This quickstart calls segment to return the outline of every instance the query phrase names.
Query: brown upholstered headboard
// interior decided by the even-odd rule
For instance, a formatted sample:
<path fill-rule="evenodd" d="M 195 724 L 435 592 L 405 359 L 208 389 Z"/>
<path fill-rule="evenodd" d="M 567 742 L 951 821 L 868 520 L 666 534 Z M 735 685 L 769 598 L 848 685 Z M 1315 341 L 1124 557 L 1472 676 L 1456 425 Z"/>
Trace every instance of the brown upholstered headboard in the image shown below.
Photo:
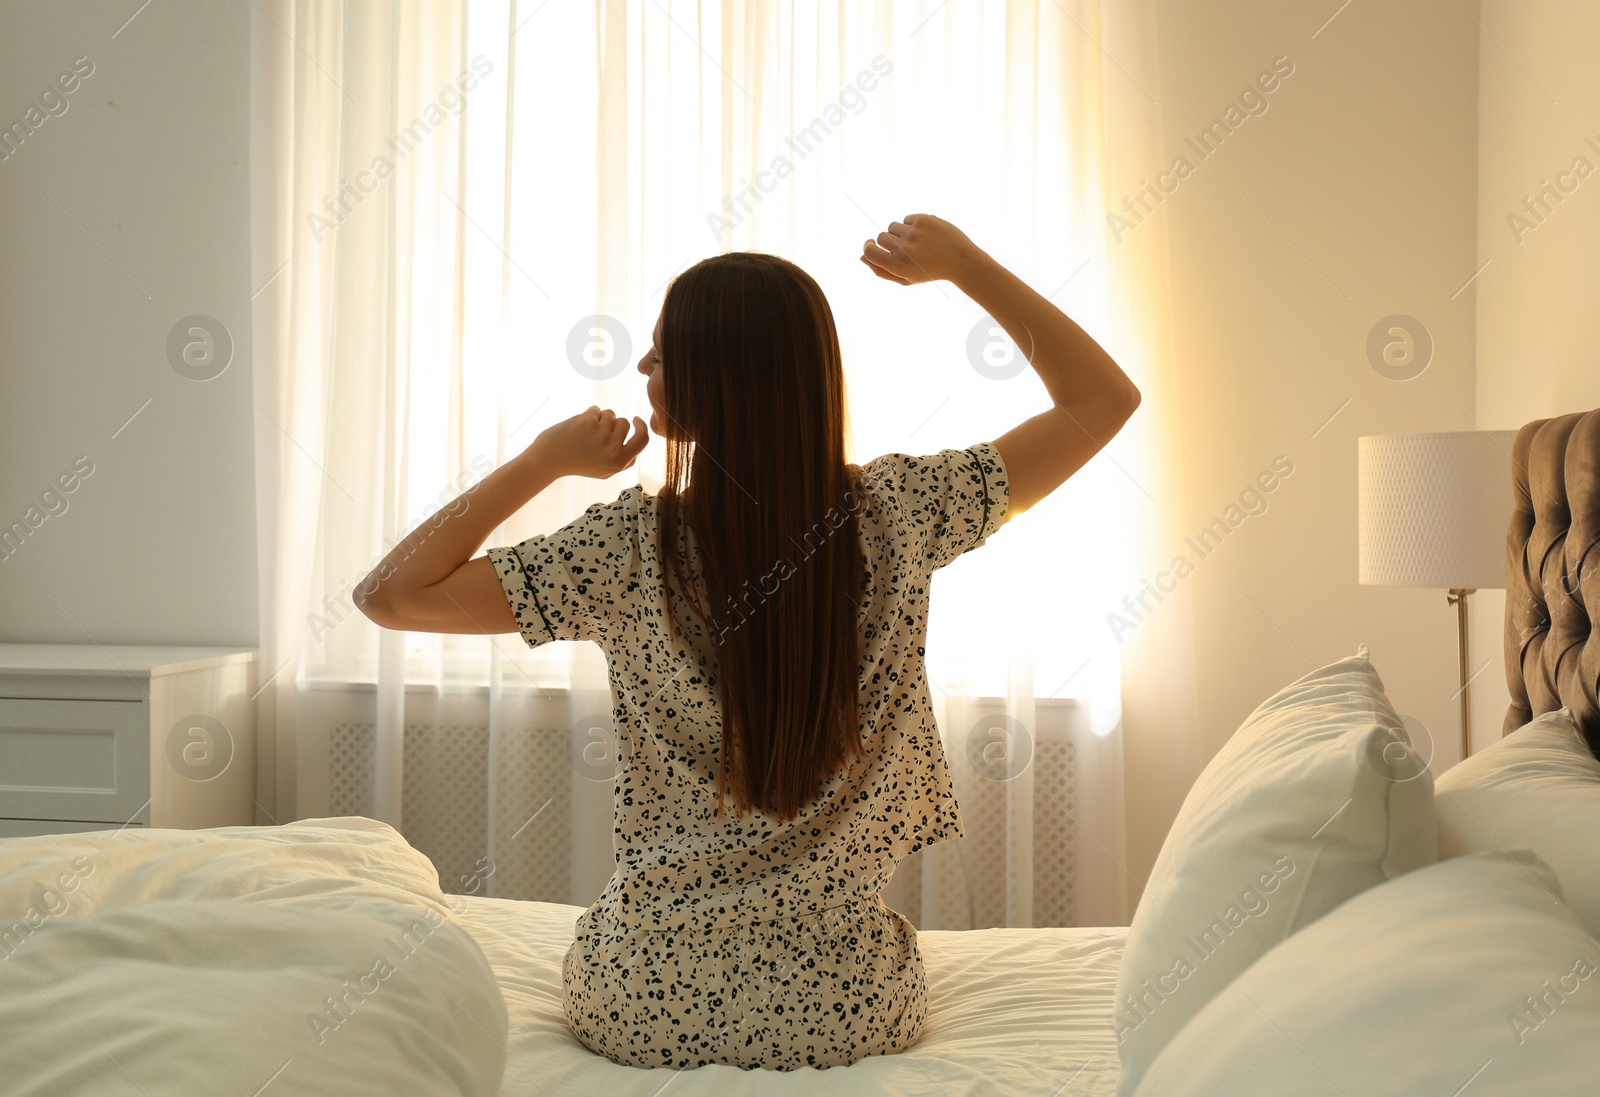
<path fill-rule="evenodd" d="M 1600 409 L 1529 422 L 1516 436 L 1513 453 L 1513 510 L 1507 540 L 1507 593 L 1504 647 L 1511 701 L 1502 732 L 1508 734 L 1537 715 L 1568 706 L 1595 753 L 1600 756 Z"/>

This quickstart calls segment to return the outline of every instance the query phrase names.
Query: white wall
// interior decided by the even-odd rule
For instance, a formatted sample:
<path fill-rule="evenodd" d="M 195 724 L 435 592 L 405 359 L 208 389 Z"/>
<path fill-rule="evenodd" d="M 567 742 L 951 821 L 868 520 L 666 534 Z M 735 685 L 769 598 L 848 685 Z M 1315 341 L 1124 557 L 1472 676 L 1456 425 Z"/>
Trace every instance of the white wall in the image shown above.
<path fill-rule="evenodd" d="M 1356 580 L 1356 438 L 1363 434 L 1471 429 L 1474 400 L 1474 321 L 1472 292 L 1451 296 L 1475 270 L 1478 30 L 1451 2 L 1351 4 L 1332 18 L 1337 0 L 1159 0 L 1163 120 L 1171 155 L 1188 154 L 1196 170 L 1151 216 L 1168 219 L 1173 267 L 1174 315 L 1190 525 L 1196 531 L 1218 516 L 1281 453 L 1295 470 L 1269 497 L 1270 509 L 1247 520 L 1192 576 L 1200 700 L 1208 759 L 1261 700 L 1314 666 L 1352 653 L 1364 641 L 1399 711 L 1420 718 L 1437 741 L 1436 772 L 1457 758 L 1455 617 L 1442 591 L 1360 587 Z M 1438 347 L 1426 372 L 1405 383 L 1379 376 L 1366 359 L 1367 333 L 1380 318 L 1400 312 L 1419 318 Z M 1207 160 L 1184 145 L 1280 55 L 1293 60 L 1294 72 Z M 1131 759 L 1128 774 L 1130 872 L 1143 880 L 1179 804 L 1168 795 L 1153 799 Z"/>
<path fill-rule="evenodd" d="M 0 527 L 44 513 L 38 497 L 81 456 L 94 470 L 69 494 L 48 501 L 56 510 L 0 560 L 0 641 L 255 644 L 257 634 L 252 431 L 247 157 L 249 3 L 161 0 L 138 12 L 138 2 L 66 4 L 43 0 L 21 0 L 0 6 L 0 125 L 20 118 L 79 57 L 93 72 L 0 166 L 0 492 Z M 236 345 L 231 365 L 212 381 L 182 378 L 167 361 L 166 340 L 176 321 L 192 314 L 213 315 L 230 330 Z"/>
<path fill-rule="evenodd" d="M 1482 22 L 1495 41 L 1482 43 L 1479 112 L 1479 264 L 1489 263 L 1478 283 L 1477 328 L 1478 355 L 1477 402 L 1479 417 L 1487 429 L 1514 429 L 1533 419 L 1600 407 L 1600 310 L 1595 307 L 1600 270 L 1600 71 L 1594 63 L 1594 45 L 1600 41 L 1600 8 L 1592 4 L 1484 0 Z M 1475 741 L 1482 745 L 1499 736 L 1509 696 L 1504 684 L 1500 622 L 1504 607 L 1503 591 L 1484 596 L 1474 632 L 1474 648 L 1497 659 L 1496 674 L 1488 675 L 1474 714 Z M 1523 205 L 1546 184 L 1573 188 L 1536 219 Z M 1571 173 L 1577 158 L 1586 160 L 1587 179 Z M 1526 220 L 1513 225 L 1512 214 Z"/>

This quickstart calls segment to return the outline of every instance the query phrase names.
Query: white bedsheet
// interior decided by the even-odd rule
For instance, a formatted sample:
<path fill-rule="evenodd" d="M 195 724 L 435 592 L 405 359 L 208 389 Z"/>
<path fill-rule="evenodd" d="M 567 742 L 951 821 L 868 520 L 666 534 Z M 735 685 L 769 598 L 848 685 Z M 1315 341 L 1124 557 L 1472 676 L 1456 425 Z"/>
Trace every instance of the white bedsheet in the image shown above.
<path fill-rule="evenodd" d="M 457 900 L 459 923 L 475 937 L 500 981 L 509 1013 L 509 1047 L 501 1097 L 654 1097 L 665 1088 L 669 1097 L 761 1095 L 929 1095 L 933 1097 L 1108 1097 L 1114 1092 L 1119 1062 L 1109 1014 L 1126 928 L 929 931 L 919 935 L 929 981 L 930 1005 L 923 1036 L 914 1047 L 898 1055 L 868 1057 L 849 1067 L 787 1072 L 748 1071 L 717 1065 L 677 1073 L 620 1066 L 585 1049 L 568 1030 L 561 1004 L 561 963 L 581 907 L 467 897 Z"/>

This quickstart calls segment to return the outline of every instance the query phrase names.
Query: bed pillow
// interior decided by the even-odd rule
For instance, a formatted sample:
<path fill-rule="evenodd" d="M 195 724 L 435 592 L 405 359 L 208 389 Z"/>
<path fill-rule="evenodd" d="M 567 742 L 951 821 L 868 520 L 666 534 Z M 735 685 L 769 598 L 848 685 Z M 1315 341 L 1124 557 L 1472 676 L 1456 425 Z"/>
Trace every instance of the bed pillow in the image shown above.
<path fill-rule="evenodd" d="M 1544 714 L 1446 771 L 1436 782 L 1440 855 L 1447 858 L 1481 851 L 1522 847 L 1531 849 L 1554 870 L 1575 913 L 1593 932 L 1600 933 L 1600 816 L 1600 767 L 1567 708 Z"/>
<path fill-rule="evenodd" d="M 1188 794 L 1164 842 L 1132 921 L 1115 993 L 1113 1019 L 1122 1066 L 1118 1095 L 1132 1094 L 1147 1067 L 1184 1025 L 1261 954 L 1353 896 L 1437 859 L 1432 775 L 1414 752 L 1363 645 L 1357 654 L 1313 671 L 1278 692 L 1256 709 L 1204 769 Z"/>
<path fill-rule="evenodd" d="M 288 1094 L 387 1097 L 403 1094 L 497 1097 L 506 1061 L 507 1010 L 494 975 L 472 936 L 428 907 L 367 897 L 347 908 L 339 897 L 321 896 L 265 903 L 236 900 L 155 900 L 89 914 L 51 919 L 0 955 L 0 1071 L 7 1097 L 70 1097 L 100 1094 Z"/>
<path fill-rule="evenodd" d="M 1551 901 L 1561 893 L 1553 871 L 1528 850 L 1452 858 L 1369 890 L 1274 948 L 1214 999 L 1171 1041 L 1142 1079 L 1136 1097 L 1280 1097 L 1415 1097 L 1420 1094 L 1498 1097 L 1592 1092 L 1596 1058 L 1594 1036 L 1600 1026 L 1600 946 L 1566 906 Z"/>

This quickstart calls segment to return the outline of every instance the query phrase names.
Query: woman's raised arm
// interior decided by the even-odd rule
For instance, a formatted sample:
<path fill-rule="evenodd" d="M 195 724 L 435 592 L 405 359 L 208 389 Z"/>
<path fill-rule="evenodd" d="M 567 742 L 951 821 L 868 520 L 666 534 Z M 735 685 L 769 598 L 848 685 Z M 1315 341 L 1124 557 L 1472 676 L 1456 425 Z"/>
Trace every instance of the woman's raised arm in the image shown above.
<path fill-rule="evenodd" d="M 878 276 L 906 285 L 942 278 L 953 282 L 1001 325 L 1039 375 L 1054 405 L 993 440 L 1006 465 L 1010 494 L 1009 514 L 1020 513 L 1050 494 L 1109 442 L 1139 406 L 1141 396 L 1135 385 L 1096 341 L 1061 311 L 982 250 L 952 224 L 927 214 L 912 214 L 865 244 L 862 259 Z"/>
<path fill-rule="evenodd" d="M 377 625 L 394 630 L 466 634 L 518 632 L 518 624 L 488 557 L 470 559 L 493 530 L 562 475 L 606 478 L 632 465 L 650 439 L 644 423 L 635 418 L 636 432 L 628 439 L 629 420 L 597 407 L 593 407 L 543 431 L 533 444 L 413 529 L 361 582 L 352 594 L 356 607 Z"/>

